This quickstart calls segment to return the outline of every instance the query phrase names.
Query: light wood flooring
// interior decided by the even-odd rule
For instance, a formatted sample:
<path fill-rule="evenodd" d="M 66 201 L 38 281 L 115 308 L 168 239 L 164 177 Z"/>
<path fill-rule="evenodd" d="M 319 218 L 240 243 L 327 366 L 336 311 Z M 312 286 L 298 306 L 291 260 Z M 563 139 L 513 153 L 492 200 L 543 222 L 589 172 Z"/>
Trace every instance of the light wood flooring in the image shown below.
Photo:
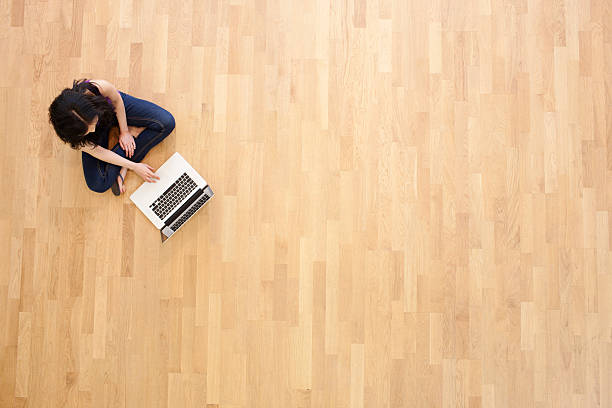
<path fill-rule="evenodd" d="M 281 407 L 509 407 L 612 407 L 612 275 L 610 251 L 612 193 L 612 6 L 609 0 L 150 0 L 0 0 L 0 407 Z M 87 190 L 78 153 L 60 142 L 47 120 L 47 109 L 53 98 L 75 78 L 104 78 L 131 95 L 155 102 L 175 114 L 176 130 L 143 160 L 156 168 L 177 150 L 208 180 L 217 195 L 200 213 L 162 247 L 156 229 L 128 199 L 142 181 L 129 171 L 123 197 Z"/>

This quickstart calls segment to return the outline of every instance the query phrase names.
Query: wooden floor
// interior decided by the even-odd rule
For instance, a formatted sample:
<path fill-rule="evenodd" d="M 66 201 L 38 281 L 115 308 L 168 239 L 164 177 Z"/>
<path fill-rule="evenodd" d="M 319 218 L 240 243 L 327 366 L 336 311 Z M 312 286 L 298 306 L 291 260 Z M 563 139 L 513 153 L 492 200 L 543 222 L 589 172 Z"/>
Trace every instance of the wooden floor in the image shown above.
<path fill-rule="evenodd" d="M 32 407 L 612 407 L 612 245 L 612 13 L 610 0 L 229 0 L 112 0 L 0 0 L 0 197 L 0 407 Z M 175 115 L 177 130 L 144 159 L 156 168 L 177 150 L 208 180 L 217 195 L 205 208 L 162 248 L 157 230 L 128 199 L 142 181 L 129 171 L 123 197 L 89 191 L 84 181 L 80 154 L 60 142 L 48 122 L 47 109 L 53 98 L 76 78 L 107 78 L 121 90 L 159 104 Z"/>

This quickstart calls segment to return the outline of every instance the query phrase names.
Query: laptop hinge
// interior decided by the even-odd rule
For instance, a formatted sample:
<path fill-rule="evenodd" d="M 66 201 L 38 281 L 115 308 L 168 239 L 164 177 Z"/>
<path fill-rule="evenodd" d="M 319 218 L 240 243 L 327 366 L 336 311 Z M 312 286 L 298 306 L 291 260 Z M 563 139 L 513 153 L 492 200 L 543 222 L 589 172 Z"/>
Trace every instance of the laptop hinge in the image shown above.
<path fill-rule="evenodd" d="M 165 226 L 163 228 L 159 230 L 163 236 L 167 237 L 165 238 L 170 238 L 174 232 L 171 227 Z"/>

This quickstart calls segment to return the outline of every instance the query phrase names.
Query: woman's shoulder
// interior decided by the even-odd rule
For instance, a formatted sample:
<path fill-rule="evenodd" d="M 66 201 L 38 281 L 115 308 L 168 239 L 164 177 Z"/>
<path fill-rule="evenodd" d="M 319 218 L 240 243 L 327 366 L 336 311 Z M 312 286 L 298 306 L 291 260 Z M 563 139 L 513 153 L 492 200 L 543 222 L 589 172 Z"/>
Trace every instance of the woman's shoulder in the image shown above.
<path fill-rule="evenodd" d="M 83 82 L 87 84 L 88 84 L 88 89 L 93 90 L 91 89 L 95 89 L 96 90 L 98 95 L 100 95 L 101 91 L 101 87 L 100 82 L 102 80 L 96 79 L 88 79 Z"/>
<path fill-rule="evenodd" d="M 74 80 L 72 89 L 78 92 L 83 93 L 87 93 L 96 95 L 100 96 L 100 90 L 98 85 L 94 80 L 86 79 Z"/>
<path fill-rule="evenodd" d="M 88 85 L 95 89 L 96 94 L 106 97 L 107 101 L 112 105 L 111 99 L 109 98 L 117 92 L 118 92 L 112 83 L 103 79 L 89 79 L 87 85 Z"/>
<path fill-rule="evenodd" d="M 109 81 L 102 79 L 88 79 L 86 82 L 93 84 L 101 91 L 115 87 Z"/>

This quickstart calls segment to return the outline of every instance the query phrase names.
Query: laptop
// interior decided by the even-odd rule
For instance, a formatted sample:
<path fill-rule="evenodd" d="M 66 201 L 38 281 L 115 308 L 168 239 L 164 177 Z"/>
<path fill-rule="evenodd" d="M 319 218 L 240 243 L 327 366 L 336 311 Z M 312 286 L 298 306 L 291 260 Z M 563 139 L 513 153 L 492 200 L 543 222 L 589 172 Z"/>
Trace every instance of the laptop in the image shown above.
<path fill-rule="evenodd" d="M 177 151 L 161 166 L 157 169 L 156 174 L 161 178 L 153 183 L 145 182 L 131 194 L 130 199 L 159 230 L 163 243 L 175 233 L 190 219 L 213 197 L 214 193 L 208 184 L 198 173 Z"/>

